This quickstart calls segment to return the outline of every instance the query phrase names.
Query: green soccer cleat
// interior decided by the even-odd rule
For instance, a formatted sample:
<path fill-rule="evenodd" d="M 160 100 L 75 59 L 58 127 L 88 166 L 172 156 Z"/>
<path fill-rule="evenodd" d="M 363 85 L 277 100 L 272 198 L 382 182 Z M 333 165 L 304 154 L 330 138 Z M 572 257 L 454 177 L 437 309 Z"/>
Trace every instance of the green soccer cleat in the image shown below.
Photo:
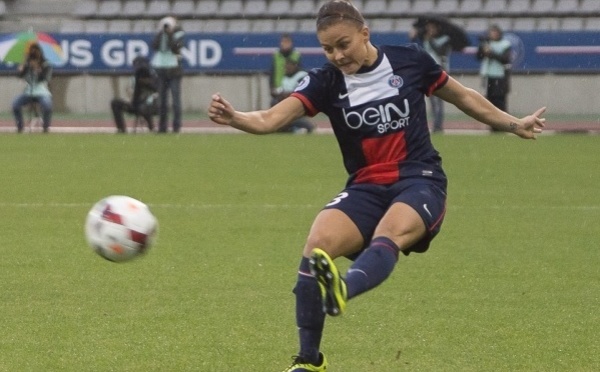
<path fill-rule="evenodd" d="M 327 361 L 325 357 L 322 353 L 319 353 L 319 357 L 321 364 L 317 366 L 306 362 L 303 358 L 299 356 L 295 356 L 292 365 L 282 372 L 327 372 Z"/>
<path fill-rule="evenodd" d="M 323 303 L 323 311 L 329 315 L 334 316 L 341 315 L 345 310 L 347 299 L 347 289 L 346 284 L 340 275 L 333 261 L 327 253 L 319 248 L 312 249 L 312 251 L 309 263 L 311 272 L 317 280 L 321 291 Z"/>

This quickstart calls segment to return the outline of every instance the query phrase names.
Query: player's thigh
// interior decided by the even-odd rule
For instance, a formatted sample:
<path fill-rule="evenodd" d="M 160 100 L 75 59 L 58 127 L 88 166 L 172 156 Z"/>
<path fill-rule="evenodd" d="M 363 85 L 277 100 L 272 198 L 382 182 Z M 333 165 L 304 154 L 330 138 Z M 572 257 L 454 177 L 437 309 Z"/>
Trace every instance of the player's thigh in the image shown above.
<path fill-rule="evenodd" d="M 362 235 L 355 223 L 343 211 L 336 209 L 324 209 L 318 214 L 313 223 L 303 252 L 304 256 L 309 257 L 312 249 L 317 248 L 323 249 L 333 258 L 351 255 L 362 249 L 364 242 Z"/>
<path fill-rule="evenodd" d="M 411 181 L 399 184 L 398 193 L 394 199 L 392 205 L 381 220 L 376 229 L 375 236 L 385 236 L 395 241 L 404 253 L 416 252 L 421 253 L 427 251 L 430 243 L 439 232 L 445 215 L 446 197 L 445 184 L 436 182 L 415 182 Z"/>
<path fill-rule="evenodd" d="M 425 223 L 417 211 L 411 206 L 405 203 L 397 202 L 390 207 L 375 230 L 374 237 L 383 236 L 390 238 L 402 250 L 410 248 L 425 237 L 427 232 Z"/>

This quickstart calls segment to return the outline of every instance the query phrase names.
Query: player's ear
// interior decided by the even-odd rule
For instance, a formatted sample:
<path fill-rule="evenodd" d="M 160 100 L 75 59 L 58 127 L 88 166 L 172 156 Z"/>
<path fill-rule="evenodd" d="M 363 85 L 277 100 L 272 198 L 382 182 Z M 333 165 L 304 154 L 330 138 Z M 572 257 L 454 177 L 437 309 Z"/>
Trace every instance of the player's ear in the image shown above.
<path fill-rule="evenodd" d="M 365 44 L 369 42 L 370 38 L 370 32 L 369 28 L 365 25 L 361 30 L 360 32 L 363 39 L 363 41 Z"/>

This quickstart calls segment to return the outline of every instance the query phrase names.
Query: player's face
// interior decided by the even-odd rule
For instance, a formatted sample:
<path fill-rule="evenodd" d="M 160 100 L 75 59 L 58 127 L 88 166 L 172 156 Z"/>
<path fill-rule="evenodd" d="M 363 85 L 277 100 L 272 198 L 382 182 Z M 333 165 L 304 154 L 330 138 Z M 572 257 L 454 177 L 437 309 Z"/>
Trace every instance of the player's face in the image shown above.
<path fill-rule="evenodd" d="M 318 31 L 317 36 L 322 47 L 325 53 L 326 58 L 344 73 L 350 75 L 355 73 L 364 65 L 369 64 L 369 31 L 367 27 L 358 28 L 353 22 L 339 22 L 323 30 Z"/>

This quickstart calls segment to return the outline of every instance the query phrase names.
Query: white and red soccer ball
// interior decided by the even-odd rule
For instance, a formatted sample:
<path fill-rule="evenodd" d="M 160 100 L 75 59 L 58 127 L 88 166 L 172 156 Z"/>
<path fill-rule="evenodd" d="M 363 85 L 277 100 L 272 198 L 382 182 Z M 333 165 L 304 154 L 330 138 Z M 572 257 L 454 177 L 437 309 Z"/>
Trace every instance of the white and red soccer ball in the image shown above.
<path fill-rule="evenodd" d="M 117 262 L 127 261 L 142 255 L 153 245 L 158 227 L 157 219 L 143 202 L 127 196 L 109 196 L 96 203 L 88 213 L 85 225 L 85 235 L 88 243 L 93 250 L 102 257 L 110 261 Z"/>

